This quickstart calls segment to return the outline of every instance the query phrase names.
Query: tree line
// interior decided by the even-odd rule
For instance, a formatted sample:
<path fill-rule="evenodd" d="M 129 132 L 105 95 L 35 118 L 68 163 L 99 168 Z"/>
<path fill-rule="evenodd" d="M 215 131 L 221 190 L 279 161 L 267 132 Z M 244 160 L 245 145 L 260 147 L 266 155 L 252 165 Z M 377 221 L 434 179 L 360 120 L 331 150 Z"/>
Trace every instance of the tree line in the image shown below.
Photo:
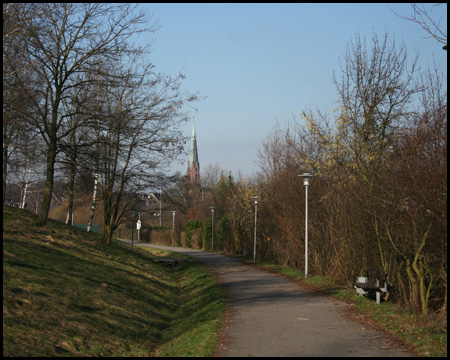
<path fill-rule="evenodd" d="M 80 4 L 76 3 L 30 4 L 3 3 L 3 205 L 5 201 L 7 177 L 13 175 L 19 179 L 24 195 L 31 181 L 30 174 L 44 168 L 45 188 L 37 222 L 42 227 L 47 222 L 56 175 L 68 182 L 69 206 L 69 218 L 73 212 L 75 180 L 81 178 L 91 184 L 93 196 L 90 225 L 99 196 L 103 204 L 104 218 L 104 242 L 110 245 L 113 232 L 119 225 L 139 192 L 164 178 L 162 169 L 182 151 L 185 139 L 180 130 L 180 125 L 189 118 L 184 106 L 196 100 L 196 96 L 182 90 L 181 85 L 184 75 L 169 76 L 157 72 L 154 65 L 149 62 L 149 45 L 139 46 L 132 41 L 132 37 L 153 33 L 160 27 L 146 12 L 138 11 L 137 4 Z"/>
<path fill-rule="evenodd" d="M 447 99 L 446 81 L 436 68 L 419 69 L 416 56 L 407 55 L 405 44 L 398 44 L 386 34 L 381 37 L 374 35 L 369 41 L 357 35 L 347 46 L 340 71 L 333 75 L 338 101 L 332 117 L 319 110 L 305 109 L 299 116 L 283 124 L 277 122 L 258 151 L 259 172 L 250 179 L 236 179 L 218 166 L 210 166 L 201 174 L 202 186 L 188 183 L 185 176 L 168 177 L 163 170 L 183 149 L 184 138 L 179 126 L 189 118 L 184 106 L 198 100 L 196 96 L 182 90 L 183 73 L 173 77 L 158 73 L 148 61 L 149 49 L 131 43 L 132 35 L 154 33 L 159 25 L 132 4 L 20 4 L 4 3 L 3 8 L 3 204 L 8 177 L 14 178 L 22 188 L 22 204 L 33 175 L 45 178 L 45 189 L 37 224 L 46 225 L 55 177 L 63 178 L 67 185 L 69 218 L 73 211 L 73 199 L 82 186 L 92 197 L 89 226 L 98 202 L 103 206 L 103 242 L 110 245 L 114 230 L 129 217 L 142 191 L 164 185 L 164 203 L 176 212 L 176 230 L 202 231 L 204 249 L 211 249 L 214 234 L 214 249 L 247 256 L 253 256 L 255 196 L 259 197 L 255 257 L 300 269 L 304 267 L 305 191 L 300 173 L 314 173 L 309 190 L 309 267 L 312 274 L 329 276 L 346 285 L 376 267 L 388 273 L 390 299 L 424 313 L 435 310 L 447 316 Z M 212 205 L 215 218 L 212 226 Z"/>
<path fill-rule="evenodd" d="M 271 261 L 303 270 L 305 261 L 304 235 L 305 227 L 305 191 L 300 173 L 308 172 L 314 174 L 309 187 L 309 265 L 311 274 L 329 276 L 342 283 L 350 285 L 356 276 L 367 276 L 372 269 L 382 269 L 389 275 L 389 299 L 423 313 L 436 310 L 446 317 L 447 301 L 447 94 L 444 77 L 435 69 L 418 69 L 417 56 L 409 57 L 404 44 L 398 44 L 386 34 L 382 38 L 375 34 L 369 42 L 357 35 L 347 47 L 340 71 L 333 76 L 338 98 L 338 105 L 332 118 L 319 110 L 304 110 L 300 117 L 283 124 L 277 122 L 258 151 L 259 173 L 250 179 L 235 179 L 216 166 L 209 167 L 202 175 L 203 188 L 208 189 L 208 196 L 201 199 L 199 191 L 183 191 L 191 196 L 190 205 L 198 207 L 199 218 L 203 219 L 204 248 L 211 248 L 211 206 L 215 206 L 214 248 L 252 257 L 254 245 L 254 196 L 258 196 L 257 245 L 257 259 Z"/>

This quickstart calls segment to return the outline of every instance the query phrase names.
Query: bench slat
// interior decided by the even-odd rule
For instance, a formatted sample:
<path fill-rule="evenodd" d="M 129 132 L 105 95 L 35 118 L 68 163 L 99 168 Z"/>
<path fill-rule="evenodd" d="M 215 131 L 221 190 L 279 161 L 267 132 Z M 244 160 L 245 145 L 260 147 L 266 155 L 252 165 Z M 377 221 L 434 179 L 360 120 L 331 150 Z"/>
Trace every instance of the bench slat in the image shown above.
<path fill-rule="evenodd" d="M 355 282 L 353 283 L 356 290 L 359 295 L 362 296 L 366 294 L 374 294 L 371 292 L 376 292 L 376 301 L 379 305 L 381 301 L 381 292 L 387 293 L 387 273 L 383 270 L 376 270 L 372 269 L 371 273 L 376 280 L 376 285 L 372 283 L 367 283 Z M 384 283 L 383 287 L 380 287 L 380 283 Z"/>
<path fill-rule="evenodd" d="M 381 287 L 368 283 L 361 283 L 355 282 L 354 285 L 365 290 L 379 290 L 380 288 Z"/>

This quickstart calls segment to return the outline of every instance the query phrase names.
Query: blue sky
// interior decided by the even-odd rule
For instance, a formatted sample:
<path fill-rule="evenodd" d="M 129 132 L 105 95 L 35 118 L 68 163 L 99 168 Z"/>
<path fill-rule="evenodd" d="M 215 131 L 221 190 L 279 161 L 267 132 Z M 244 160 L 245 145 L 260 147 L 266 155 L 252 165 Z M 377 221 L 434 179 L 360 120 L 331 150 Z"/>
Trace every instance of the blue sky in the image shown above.
<path fill-rule="evenodd" d="M 148 59 L 158 70 L 168 75 L 176 75 L 180 70 L 187 76 L 183 86 L 187 91 L 207 97 L 194 105 L 199 110 L 191 113 L 195 120 L 200 166 L 203 171 L 209 164 L 217 164 L 226 171 L 232 171 L 233 175 L 251 176 L 259 170 L 256 164 L 258 150 L 277 120 L 282 123 L 295 117 L 299 121 L 301 111 L 309 107 L 327 111 L 331 116 L 337 99 L 336 88 L 332 81 L 333 71 L 340 76 L 340 65 L 348 43 L 355 38 L 356 32 L 370 40 L 374 31 L 380 38 L 386 32 L 398 42 L 404 41 L 409 54 L 419 51 L 422 68 L 436 60 L 445 77 L 447 76 L 447 53 L 416 24 L 402 19 L 395 15 L 386 4 L 177 4 L 140 4 L 151 13 L 161 27 L 156 33 L 149 36 L 153 50 Z M 401 15 L 412 15 L 410 4 L 392 4 L 391 8 Z M 168 171 L 186 171 L 188 155 Z M 184 127 L 185 136 L 191 136 L 192 122 Z M 447 30 L 446 15 L 442 18 L 442 28 Z M 439 13 L 446 13 L 446 6 L 440 8 Z"/>

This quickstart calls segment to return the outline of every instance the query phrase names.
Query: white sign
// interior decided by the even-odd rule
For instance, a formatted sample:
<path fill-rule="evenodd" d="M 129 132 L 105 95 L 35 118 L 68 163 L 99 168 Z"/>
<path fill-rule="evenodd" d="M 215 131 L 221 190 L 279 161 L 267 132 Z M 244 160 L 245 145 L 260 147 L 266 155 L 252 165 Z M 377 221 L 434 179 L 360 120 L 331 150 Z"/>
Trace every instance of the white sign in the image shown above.
<path fill-rule="evenodd" d="M 140 230 L 141 226 L 141 220 L 138 220 L 136 224 L 138 230 Z"/>

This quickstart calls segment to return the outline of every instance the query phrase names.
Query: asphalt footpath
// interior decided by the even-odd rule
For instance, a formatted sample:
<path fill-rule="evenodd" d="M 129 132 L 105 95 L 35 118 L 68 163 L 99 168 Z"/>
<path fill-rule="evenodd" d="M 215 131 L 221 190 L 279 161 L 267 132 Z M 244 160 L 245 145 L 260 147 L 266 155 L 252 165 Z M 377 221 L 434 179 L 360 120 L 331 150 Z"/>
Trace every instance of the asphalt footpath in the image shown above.
<path fill-rule="evenodd" d="M 169 250 L 184 253 L 206 266 L 216 277 L 222 286 L 227 304 L 227 314 L 220 333 L 220 337 L 215 356 L 224 357 L 375 357 L 406 357 L 415 356 L 408 349 L 366 321 L 359 321 L 357 317 L 349 315 L 349 304 L 330 297 L 321 295 L 297 283 L 291 282 L 282 276 L 257 269 L 236 259 L 223 255 L 205 251 L 140 243 L 134 243 L 137 245 Z"/>

